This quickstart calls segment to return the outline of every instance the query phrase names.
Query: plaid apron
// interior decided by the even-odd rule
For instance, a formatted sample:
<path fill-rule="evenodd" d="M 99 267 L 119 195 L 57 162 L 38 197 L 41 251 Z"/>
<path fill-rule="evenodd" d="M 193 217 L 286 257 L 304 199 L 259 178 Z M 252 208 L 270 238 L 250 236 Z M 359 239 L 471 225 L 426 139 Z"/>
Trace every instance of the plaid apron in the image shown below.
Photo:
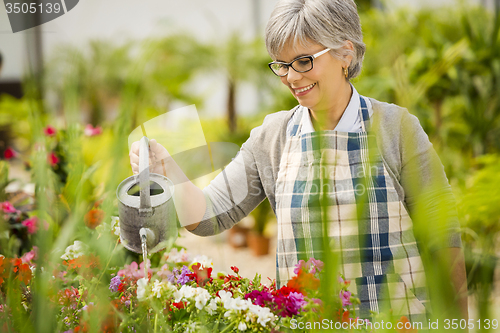
<path fill-rule="evenodd" d="M 277 286 L 285 285 L 294 275 L 293 270 L 299 259 L 306 260 L 312 257 L 321 260 L 323 256 L 323 218 L 328 224 L 328 234 L 330 247 L 338 256 L 340 263 L 339 270 L 351 284 L 350 289 L 360 298 L 359 317 L 370 318 L 372 311 L 377 313 L 391 309 L 395 315 L 406 315 L 411 322 L 420 322 L 427 327 L 425 274 L 413 232 L 412 222 L 393 185 L 393 181 L 382 162 L 373 134 L 367 132 L 370 122 L 368 109 L 364 97 L 360 96 L 360 116 L 362 120 L 362 132 L 356 133 L 333 131 L 324 131 L 301 134 L 303 114 L 297 116 L 284 148 L 276 184 L 276 212 L 278 223 L 277 266 Z M 307 108 L 301 107 L 294 112 L 307 112 Z"/>

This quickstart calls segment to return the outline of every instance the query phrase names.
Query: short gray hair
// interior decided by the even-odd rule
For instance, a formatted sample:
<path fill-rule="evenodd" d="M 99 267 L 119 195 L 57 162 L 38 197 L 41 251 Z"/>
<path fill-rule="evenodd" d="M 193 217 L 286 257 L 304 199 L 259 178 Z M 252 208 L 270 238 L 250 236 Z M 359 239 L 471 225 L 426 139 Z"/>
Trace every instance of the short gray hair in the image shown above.
<path fill-rule="evenodd" d="M 348 80 L 354 78 L 360 74 L 363 59 L 366 48 L 363 39 L 359 16 L 354 0 L 280 0 L 275 7 L 267 24 L 265 34 L 265 40 L 268 53 L 275 60 L 287 42 L 292 42 L 292 45 L 308 45 L 308 41 L 312 41 L 325 47 L 332 49 L 331 54 L 341 60 L 346 55 L 352 55 L 352 60 L 349 69 Z M 347 40 L 355 46 L 353 51 L 343 48 Z"/>

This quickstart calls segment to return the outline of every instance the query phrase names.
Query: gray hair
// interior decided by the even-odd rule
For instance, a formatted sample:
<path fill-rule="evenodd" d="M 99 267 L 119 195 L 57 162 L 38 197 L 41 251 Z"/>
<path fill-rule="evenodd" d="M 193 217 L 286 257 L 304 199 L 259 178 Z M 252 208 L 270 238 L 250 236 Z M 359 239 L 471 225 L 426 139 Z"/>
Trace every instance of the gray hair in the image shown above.
<path fill-rule="evenodd" d="M 330 53 L 341 61 L 347 55 L 352 55 L 352 60 L 348 68 L 349 72 L 348 79 L 354 78 L 360 74 L 363 59 L 366 47 L 363 41 L 361 26 L 356 4 L 353 0 L 280 0 L 275 7 L 267 24 L 265 34 L 265 40 L 268 53 L 275 60 L 287 42 L 292 42 L 292 45 L 309 45 L 311 41 L 331 49 Z M 344 48 L 346 41 L 350 41 L 354 46 L 354 51 Z"/>

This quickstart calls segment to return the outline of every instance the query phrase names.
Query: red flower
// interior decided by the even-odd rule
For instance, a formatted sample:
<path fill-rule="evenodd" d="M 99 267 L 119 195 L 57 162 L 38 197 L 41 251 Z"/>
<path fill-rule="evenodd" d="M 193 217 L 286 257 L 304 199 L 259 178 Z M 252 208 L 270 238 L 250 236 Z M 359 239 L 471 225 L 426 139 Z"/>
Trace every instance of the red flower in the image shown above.
<path fill-rule="evenodd" d="M 53 126 L 49 125 L 44 129 L 44 134 L 47 136 L 51 136 L 51 137 L 55 135 L 56 134 L 56 130 Z"/>
<path fill-rule="evenodd" d="M 182 309 L 185 308 L 186 304 L 186 302 L 176 302 L 172 303 L 172 306 L 178 309 Z"/>
<path fill-rule="evenodd" d="M 8 147 L 4 152 L 4 158 L 8 160 L 12 159 L 13 158 L 17 157 L 18 153 L 10 147 Z"/>
<path fill-rule="evenodd" d="M 236 266 L 232 266 L 230 267 L 234 272 L 234 273 L 238 274 L 239 272 L 239 268 L 236 267 Z"/>
<path fill-rule="evenodd" d="M 54 152 L 51 152 L 51 153 L 47 155 L 47 162 L 52 166 L 53 166 L 57 165 L 60 161 L 60 160 Z"/>
<path fill-rule="evenodd" d="M 84 218 L 85 224 L 88 228 L 93 229 L 94 229 L 99 225 L 100 225 L 106 213 L 102 210 L 97 208 L 94 208 L 85 214 Z"/>
<path fill-rule="evenodd" d="M 194 273 L 186 274 L 188 276 L 196 281 L 198 285 L 202 287 L 209 282 L 213 280 L 211 277 L 212 268 L 210 266 L 209 268 L 205 267 L 202 269 L 200 269 L 202 264 L 198 263 L 197 264 L 192 266 L 191 269 L 192 269 Z"/>
<path fill-rule="evenodd" d="M 22 220 L 22 225 L 26 227 L 28 229 L 28 233 L 30 234 L 34 234 L 37 231 L 38 227 L 38 218 L 35 216 L 32 217 L 27 219 L 23 221 Z"/>

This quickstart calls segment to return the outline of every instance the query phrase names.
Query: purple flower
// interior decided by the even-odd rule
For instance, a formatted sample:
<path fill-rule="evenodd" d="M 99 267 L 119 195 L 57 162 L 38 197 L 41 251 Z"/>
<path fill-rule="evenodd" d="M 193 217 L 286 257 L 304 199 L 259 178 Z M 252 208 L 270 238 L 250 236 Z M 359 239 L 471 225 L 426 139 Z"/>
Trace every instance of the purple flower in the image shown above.
<path fill-rule="evenodd" d="M 111 279 L 111 280 L 109 288 L 112 292 L 117 292 L 118 290 L 118 288 L 121 282 L 120 276 L 116 276 Z"/>
<path fill-rule="evenodd" d="M 324 264 L 321 260 L 317 260 L 313 258 L 311 258 L 306 262 L 303 260 L 299 260 L 299 261 L 295 267 L 294 272 L 294 274 L 298 274 L 301 269 L 305 272 L 314 274 L 321 271 L 324 265 Z"/>
<path fill-rule="evenodd" d="M 176 277 L 179 275 L 180 271 L 176 268 L 174 268 L 172 272 L 172 274 L 168 275 L 167 278 L 168 281 L 173 284 L 176 282 Z"/>
<path fill-rule="evenodd" d="M 296 266 L 295 264 L 294 274 L 296 274 L 297 275 L 301 269 L 303 269 L 307 270 L 308 268 L 306 266 L 306 262 L 303 260 L 299 260 L 299 261 Z"/>
<path fill-rule="evenodd" d="M 316 269 L 319 273 L 323 268 L 324 264 L 321 260 L 317 260 L 313 258 L 310 258 L 307 263 L 309 267 L 311 267 L 310 273 L 314 274 L 316 273 Z"/>
<path fill-rule="evenodd" d="M 339 294 L 339 296 L 342 302 L 342 306 L 344 307 L 352 304 L 350 301 L 351 296 L 351 292 L 349 291 L 343 291 L 341 290 Z"/>
<path fill-rule="evenodd" d="M 268 292 L 264 291 L 253 290 L 253 291 L 245 295 L 245 299 L 251 299 L 252 303 L 263 307 L 266 306 L 266 302 L 272 302 L 273 300 L 272 294 Z"/>
<path fill-rule="evenodd" d="M 177 277 L 177 283 L 183 285 L 190 281 L 190 277 L 188 276 L 187 275 L 192 273 L 187 266 L 184 265 L 181 270 L 181 274 Z"/>
<path fill-rule="evenodd" d="M 130 300 L 126 300 L 124 304 L 125 304 L 126 307 L 129 307 L 131 303 L 131 301 Z"/>

